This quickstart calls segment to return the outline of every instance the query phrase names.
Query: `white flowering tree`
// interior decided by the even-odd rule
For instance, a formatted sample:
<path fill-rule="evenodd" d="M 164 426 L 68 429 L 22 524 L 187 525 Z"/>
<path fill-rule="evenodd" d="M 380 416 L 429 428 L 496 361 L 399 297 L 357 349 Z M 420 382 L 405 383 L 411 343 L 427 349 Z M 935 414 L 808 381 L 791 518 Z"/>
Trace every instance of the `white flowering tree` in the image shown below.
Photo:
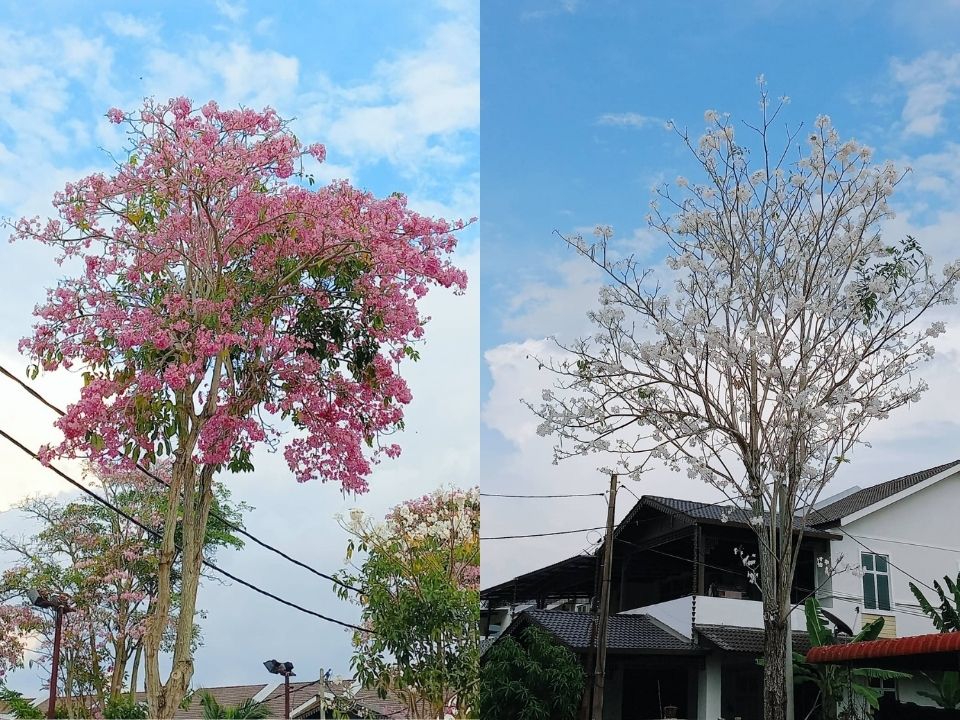
<path fill-rule="evenodd" d="M 555 357 L 538 359 L 554 376 L 554 385 L 532 409 L 541 417 L 540 434 L 557 436 L 556 459 L 588 453 L 615 453 L 618 472 L 639 474 L 647 463 L 660 462 L 711 484 L 749 508 L 760 548 L 758 561 L 765 627 L 764 705 L 766 720 L 787 718 L 790 593 L 802 529 L 817 498 L 871 423 L 918 398 L 927 386 L 914 371 L 934 353 L 929 340 L 944 331 L 943 322 L 921 322 L 932 307 L 953 302 L 959 266 L 951 263 L 939 275 L 915 239 L 885 240 L 880 224 L 893 215 L 887 201 L 904 175 L 891 164 L 874 165 L 870 149 L 851 140 L 841 142 L 828 117 L 821 116 L 804 139 L 798 131 L 786 134 L 784 146 L 774 149 L 772 128 L 787 98 L 772 103 L 761 80 L 761 122 L 746 126 L 752 147 L 739 143 L 729 116 L 706 112 L 707 132 L 696 142 L 686 131 L 676 130 L 698 163 L 702 181 L 678 180 L 657 192 L 648 221 L 664 238 L 669 252 L 661 272 L 643 269 L 633 257 L 623 255 L 610 227 L 598 227 L 595 242 L 572 236 L 567 242 L 606 273 L 609 283 L 601 290 L 598 309 L 589 315 L 597 332 L 570 344 L 560 343 Z"/>

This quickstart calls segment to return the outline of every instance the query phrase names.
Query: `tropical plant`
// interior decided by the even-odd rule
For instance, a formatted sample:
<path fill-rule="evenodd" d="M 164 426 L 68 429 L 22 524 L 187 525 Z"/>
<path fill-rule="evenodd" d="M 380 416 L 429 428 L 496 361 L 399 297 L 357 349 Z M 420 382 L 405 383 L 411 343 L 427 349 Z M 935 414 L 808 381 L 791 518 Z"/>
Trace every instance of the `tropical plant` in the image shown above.
<path fill-rule="evenodd" d="M 201 696 L 201 704 L 203 708 L 203 719 L 208 720 L 224 719 L 229 720 L 237 720 L 241 719 L 256 720 L 270 717 L 269 709 L 263 703 L 255 702 L 252 698 L 248 698 L 238 705 L 233 707 L 220 705 L 210 692 L 203 692 Z"/>
<path fill-rule="evenodd" d="M 960 631 L 960 573 L 955 581 L 945 574 L 943 579 L 947 590 L 937 581 L 933 581 L 933 587 L 940 600 L 940 606 L 934 607 L 921 590 L 912 582 L 908 583 L 922 610 L 932 621 L 935 628 L 941 633 Z M 932 700 L 939 706 L 946 709 L 960 709 L 960 671 L 946 671 L 937 676 L 923 675 L 933 687 L 933 692 L 922 690 L 917 693 Z"/>
<path fill-rule="evenodd" d="M 923 612 L 930 617 L 936 629 L 942 633 L 960 631 L 960 573 L 956 581 L 947 576 L 943 577 L 946 588 L 946 592 L 936 579 L 932 586 L 939 596 L 940 602 L 939 607 L 934 607 L 919 588 L 911 581 L 909 585 Z"/>
<path fill-rule="evenodd" d="M 871 680 L 910 678 L 909 674 L 891 670 L 872 668 L 844 668 L 833 664 L 807 663 L 803 654 L 794 653 L 794 684 L 812 683 L 818 690 L 817 700 L 808 717 L 819 710 L 819 719 L 824 720 L 836 720 L 853 717 L 869 717 L 869 713 L 879 707 L 880 693 L 869 684 Z M 811 644 L 815 647 L 835 644 L 838 640 L 829 628 L 818 600 L 812 597 L 805 601 L 805 613 L 806 625 Z M 867 641 L 876 639 L 884 627 L 884 618 L 880 617 L 865 625 L 852 641 Z M 857 697 L 869 708 L 858 714 Z"/>
<path fill-rule="evenodd" d="M 515 636 L 501 637 L 485 654 L 481 667 L 480 716 L 494 720 L 525 720 L 532 717 L 541 720 L 574 720 L 585 686 L 584 672 L 575 655 L 567 648 L 554 641 L 547 633 L 534 626 L 526 626 Z"/>
<path fill-rule="evenodd" d="M 955 710 L 960 708 L 960 671 L 946 671 L 934 676 L 925 673 L 920 674 L 934 687 L 934 691 L 918 690 L 917 694 L 933 701 L 941 708 Z"/>

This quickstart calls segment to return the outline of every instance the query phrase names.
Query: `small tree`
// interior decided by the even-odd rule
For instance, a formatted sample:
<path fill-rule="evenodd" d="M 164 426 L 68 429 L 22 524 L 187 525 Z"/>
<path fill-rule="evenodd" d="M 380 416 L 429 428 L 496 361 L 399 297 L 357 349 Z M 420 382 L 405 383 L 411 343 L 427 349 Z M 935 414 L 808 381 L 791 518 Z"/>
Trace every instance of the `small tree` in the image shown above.
<path fill-rule="evenodd" d="M 121 695 L 128 686 L 131 702 L 141 669 L 144 631 L 151 603 L 158 589 L 158 540 L 154 536 L 93 499 L 83 496 L 73 501 L 38 496 L 19 503 L 18 509 L 41 527 L 27 539 L 0 533 L 0 549 L 15 556 L 14 564 L 3 573 L 0 585 L 0 600 L 22 603 L 23 591 L 33 588 L 69 595 L 74 611 L 65 616 L 61 655 L 60 692 L 69 704 L 75 697 L 106 712 L 111 703 L 121 713 Z M 168 500 L 165 487 L 138 472 L 106 472 L 90 472 L 99 494 L 147 526 L 160 526 Z M 246 504 L 232 505 L 228 489 L 217 486 L 214 503 L 218 517 L 207 526 L 204 554 L 211 559 L 224 547 L 241 548 L 243 543 L 223 521 L 240 525 Z M 41 634 L 40 663 L 48 663 L 52 648 L 54 621 L 52 614 L 27 607 L 2 632 L 17 638 L 22 632 Z M 179 562 L 174 566 L 173 581 L 175 596 L 180 586 Z M 169 477 L 169 462 L 157 468 L 159 478 Z M 194 644 L 200 643 L 199 628 L 195 628 Z M 175 600 L 173 610 L 175 615 L 179 605 Z"/>
<path fill-rule="evenodd" d="M 363 687 L 376 689 L 383 698 L 389 693 L 403 699 L 412 717 L 443 717 L 446 712 L 463 718 L 476 716 L 478 685 L 479 628 L 479 489 L 467 490 L 441 490 L 395 507 L 382 523 L 374 523 L 356 509 L 342 525 L 352 536 L 347 549 L 348 561 L 356 550 L 367 555 L 360 566 L 341 571 L 338 578 L 348 585 L 362 587 L 362 619 L 371 632 L 355 632 L 352 666 Z M 348 593 L 340 586 L 335 590 L 344 598 Z"/>
<path fill-rule="evenodd" d="M 784 104 L 771 103 L 762 85 L 760 122 L 752 127 L 753 149 L 737 141 L 732 120 L 708 110 L 706 131 L 699 141 L 678 130 L 704 178 L 700 183 L 677 178 L 677 189 L 661 188 L 648 221 L 667 241 L 666 277 L 645 269 L 615 241 L 610 227 L 599 227 L 594 244 L 575 236 L 568 244 L 605 273 L 610 283 L 600 292 L 600 309 L 588 315 L 597 329 L 592 337 L 561 345 L 559 357 L 538 359 L 556 378 L 534 410 L 543 419 L 538 432 L 557 435 L 556 458 L 589 453 L 616 453 L 619 472 L 638 474 L 656 460 L 717 487 L 728 497 L 747 506 L 759 545 L 759 574 L 765 631 L 764 710 L 766 720 L 784 720 L 788 705 L 790 594 L 804 525 L 821 492 L 873 422 L 918 399 L 927 385 L 916 375 L 920 364 L 934 354 L 929 340 L 944 331 L 943 323 L 922 324 L 924 316 L 939 304 L 952 303 L 960 266 L 950 263 L 940 276 L 914 239 L 884 241 L 880 224 L 893 215 L 887 201 L 903 176 L 892 164 L 873 165 L 871 149 L 839 138 L 828 117 L 821 116 L 806 137 L 806 153 L 790 132 L 782 149 L 776 148 L 772 128 Z"/>
<path fill-rule="evenodd" d="M 284 450 L 288 465 L 299 481 L 318 479 L 339 483 L 345 491 L 365 491 L 372 461 L 400 453 L 397 444 L 380 440 L 402 426 L 403 407 L 412 397 L 397 368 L 404 359 L 418 357 L 411 343 L 424 334 L 417 304 L 433 284 L 463 289 L 466 276 L 444 258 L 455 247 L 454 225 L 413 214 L 400 194 L 381 200 L 341 182 L 311 191 L 302 157 L 325 158 L 322 144 L 303 148 L 273 110 L 222 110 L 213 101 L 196 110 L 184 97 L 163 104 L 149 101 L 135 114 L 110 109 L 109 120 L 127 126 L 131 143 L 109 178 L 99 173 L 69 184 L 54 198 L 57 220 L 22 219 L 14 225 L 13 239 L 33 239 L 52 246 L 80 273 L 61 281 L 37 310 L 35 333 L 21 344 L 36 364 L 31 371 L 75 368 L 84 374 L 82 394 L 57 423 L 65 440 L 42 456 L 92 456 L 128 467 L 141 458 L 152 464 L 160 455 L 174 457 L 158 567 L 159 580 L 143 642 L 150 716 L 171 719 L 188 687 L 193 673 L 193 629 L 204 535 L 213 500 L 216 472 L 250 470 L 254 444 L 276 444 L 281 432 L 271 423 L 287 418 L 299 431 Z M 181 556 L 179 598 L 169 675 L 162 679 L 159 658 L 174 601 L 173 576 L 177 555 Z M 299 183 L 290 181 L 300 163 Z"/>
<path fill-rule="evenodd" d="M 523 720 L 527 718 L 540 718 L 544 720 L 571 720 L 575 718 L 585 686 L 584 672 L 573 652 L 553 640 L 547 633 L 533 626 L 527 626 L 518 635 L 501 638 L 488 650 L 481 663 L 480 717 L 498 720 Z"/>

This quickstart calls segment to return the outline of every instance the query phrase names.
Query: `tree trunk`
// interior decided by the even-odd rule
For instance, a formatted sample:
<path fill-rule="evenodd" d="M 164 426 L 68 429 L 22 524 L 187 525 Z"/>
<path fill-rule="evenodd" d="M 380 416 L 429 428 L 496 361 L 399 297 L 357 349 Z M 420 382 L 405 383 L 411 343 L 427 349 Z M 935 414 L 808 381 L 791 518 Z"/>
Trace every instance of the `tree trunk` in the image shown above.
<path fill-rule="evenodd" d="M 171 720 L 187 692 L 193 673 L 192 647 L 197 594 L 202 563 L 206 526 L 213 500 L 213 468 L 206 466 L 199 470 L 191 458 L 197 435 L 193 433 L 182 446 L 173 468 L 168 495 L 169 500 L 159 558 L 158 587 L 155 603 L 144 638 L 144 649 L 148 704 L 151 719 Z M 183 513 L 179 595 L 180 605 L 176 622 L 171 671 L 165 684 L 160 679 L 159 658 L 163 636 L 169 621 L 172 607 L 172 576 L 177 549 L 175 538 L 180 509 Z"/>
<path fill-rule="evenodd" d="M 763 602 L 764 612 L 764 661 L 763 678 L 764 720 L 785 720 L 787 701 L 785 663 L 786 634 L 789 630 L 788 625 L 782 621 L 777 602 L 772 598 L 770 602 L 765 598 Z"/>
<path fill-rule="evenodd" d="M 138 680 L 139 670 L 143 649 L 142 642 L 137 643 L 134 655 L 130 678 L 129 695 L 130 702 L 136 702 L 136 688 Z"/>

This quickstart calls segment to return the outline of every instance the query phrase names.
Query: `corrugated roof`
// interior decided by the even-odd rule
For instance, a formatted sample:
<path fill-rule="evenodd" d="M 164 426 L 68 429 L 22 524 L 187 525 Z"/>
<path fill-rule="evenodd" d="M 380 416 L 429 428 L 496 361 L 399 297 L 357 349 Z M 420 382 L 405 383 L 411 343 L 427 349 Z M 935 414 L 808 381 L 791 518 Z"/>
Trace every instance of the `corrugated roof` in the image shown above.
<path fill-rule="evenodd" d="M 810 649 L 806 656 L 807 663 L 836 663 L 854 661 L 864 659 L 878 659 L 885 658 L 960 652 L 960 632 L 950 632 L 906 637 L 820 646 Z"/>
<path fill-rule="evenodd" d="M 764 630 L 759 628 L 751 628 L 734 626 L 699 624 L 694 627 L 701 639 L 705 639 L 721 650 L 759 654 L 763 653 Z M 802 631 L 793 631 L 793 647 L 796 652 L 806 652 L 810 647 L 810 642 L 807 633 Z"/>
<path fill-rule="evenodd" d="M 859 511 L 960 464 L 960 459 L 909 474 L 869 487 L 840 499 L 822 508 L 810 512 L 809 520 L 813 525 L 821 526 L 834 523 L 844 517 Z"/>
<path fill-rule="evenodd" d="M 691 651 L 690 641 L 645 614 L 610 615 L 607 635 L 609 651 L 658 652 Z M 591 631 L 594 615 L 587 613 L 550 610 L 526 610 L 518 618 L 526 618 L 549 632 L 574 651 L 585 651 L 591 647 Z"/>
<path fill-rule="evenodd" d="M 645 495 L 638 504 L 661 509 L 667 512 L 671 512 L 685 516 L 697 523 L 719 523 L 734 526 L 750 526 L 751 513 L 744 509 L 731 504 L 718 504 L 672 498 Z M 824 530 L 815 527 L 813 522 L 803 526 L 798 517 L 793 518 L 793 528 L 798 531 L 803 528 L 804 533 L 813 536 L 829 537 Z M 626 527 L 626 519 L 620 525 Z"/>

